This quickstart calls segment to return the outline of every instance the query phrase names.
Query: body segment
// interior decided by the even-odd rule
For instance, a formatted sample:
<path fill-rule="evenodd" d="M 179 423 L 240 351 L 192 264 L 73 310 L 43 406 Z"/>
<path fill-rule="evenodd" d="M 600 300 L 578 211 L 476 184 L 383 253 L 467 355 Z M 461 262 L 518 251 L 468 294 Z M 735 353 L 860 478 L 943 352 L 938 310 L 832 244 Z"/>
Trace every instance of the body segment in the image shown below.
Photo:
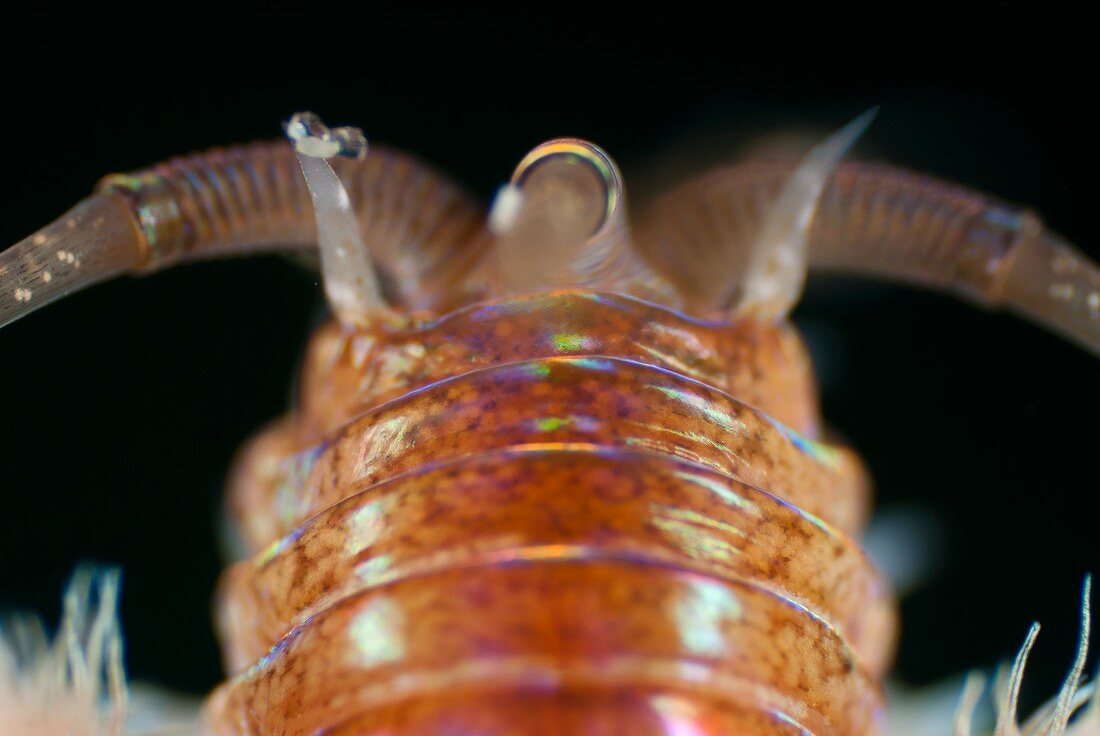
<path fill-rule="evenodd" d="M 888 586 L 855 541 L 869 515 L 868 481 L 856 456 L 824 435 L 808 353 L 786 318 L 809 267 L 915 281 L 1022 311 L 1097 351 L 1097 268 L 1034 219 L 969 191 L 863 164 L 832 170 L 861 123 L 821 145 L 802 165 L 749 166 L 719 171 L 671 192 L 631 220 L 618 170 L 602 150 L 577 139 L 551 141 L 525 157 L 485 226 L 476 207 L 456 186 L 401 153 L 373 149 L 365 160 L 326 162 L 330 132 L 318 120 L 289 146 L 261 143 L 179 159 L 134 175 L 111 177 L 71 214 L 0 255 L 0 324 L 67 292 L 121 272 L 147 272 L 188 260 L 321 242 L 324 275 L 337 318 L 314 334 L 304 363 L 298 406 L 259 434 L 242 453 L 230 482 L 229 504 L 244 554 L 222 578 L 218 608 L 228 680 L 207 700 L 204 729 L 218 736 L 331 733 L 827 734 L 873 736 L 883 730 L 882 679 L 892 659 L 897 618 Z"/>
<path fill-rule="evenodd" d="M 867 483 L 852 453 L 802 436 L 763 411 L 672 366 L 717 369 L 710 378 L 815 429 L 815 408 L 790 398 L 814 395 L 796 336 L 766 325 L 701 323 L 629 298 L 586 292 L 564 292 L 479 306 L 423 325 L 341 334 L 347 348 L 335 354 L 324 331 L 307 358 L 302 406 L 243 457 L 232 492 L 239 523 L 257 555 L 230 568 L 221 588 L 221 616 L 229 670 L 238 673 L 215 697 L 208 711 L 220 734 L 265 734 L 282 722 L 292 734 L 353 722 L 360 733 L 424 733 L 476 727 L 482 733 L 614 733 L 630 722 L 634 733 L 670 733 L 670 718 L 708 733 L 773 733 L 798 723 L 816 733 L 876 734 L 883 704 L 876 682 L 889 663 L 895 623 L 888 588 L 849 535 L 862 526 Z M 748 353 L 786 368 L 787 382 L 737 359 Z M 520 701 L 545 714 L 539 719 L 496 706 Z M 372 345 L 370 357 L 354 367 L 356 341 Z M 330 392 L 314 405 L 309 387 L 324 385 Z M 376 360 L 393 353 L 418 355 L 416 360 Z M 263 478 L 262 469 L 281 466 L 286 472 Z"/>

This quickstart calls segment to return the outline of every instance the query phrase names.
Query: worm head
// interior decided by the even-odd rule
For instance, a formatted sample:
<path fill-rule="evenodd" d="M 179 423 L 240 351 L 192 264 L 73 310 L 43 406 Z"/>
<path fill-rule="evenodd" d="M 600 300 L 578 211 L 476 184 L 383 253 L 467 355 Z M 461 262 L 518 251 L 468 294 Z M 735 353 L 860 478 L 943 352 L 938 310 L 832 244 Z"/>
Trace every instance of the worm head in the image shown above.
<path fill-rule="evenodd" d="M 625 189 L 618 166 L 602 149 L 586 141 L 564 138 L 546 142 L 529 152 L 517 167 L 509 183 L 500 189 L 489 214 L 489 228 L 495 237 L 495 245 L 486 267 L 490 294 L 502 295 L 574 288 L 614 291 L 668 302 L 671 287 L 644 261 L 633 244 L 628 221 Z"/>

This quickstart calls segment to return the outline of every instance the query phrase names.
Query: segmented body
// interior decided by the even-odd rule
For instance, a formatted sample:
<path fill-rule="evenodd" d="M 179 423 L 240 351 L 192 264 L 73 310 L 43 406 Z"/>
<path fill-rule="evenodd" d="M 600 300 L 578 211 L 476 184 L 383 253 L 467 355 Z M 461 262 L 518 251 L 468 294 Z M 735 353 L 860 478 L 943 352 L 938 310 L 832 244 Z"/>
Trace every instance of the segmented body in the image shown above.
<path fill-rule="evenodd" d="M 570 155 L 533 190 L 534 215 L 494 232 L 482 225 L 479 210 L 458 188 L 401 153 L 374 149 L 364 162 L 336 162 L 337 214 L 359 226 L 385 296 L 369 313 L 321 328 L 307 353 L 298 408 L 261 434 L 246 450 L 231 481 L 230 501 L 248 558 L 231 566 L 221 585 L 219 616 L 229 680 L 207 702 L 207 727 L 224 736 L 283 734 L 795 733 L 872 735 L 882 730 L 881 678 L 892 657 L 896 621 L 889 590 L 854 541 L 868 513 L 867 478 L 851 451 L 825 442 L 807 353 L 786 319 L 809 265 L 909 280 L 953 290 L 987 305 L 1007 304 L 1100 352 L 1100 271 L 1037 221 L 981 195 L 901 172 L 862 165 L 844 167 L 749 164 L 703 177 L 661 197 L 641 213 L 632 239 L 614 163 L 591 145 L 567 139 L 535 150 Z M 152 271 L 186 260 L 315 243 L 316 191 L 301 182 L 290 147 L 263 143 L 186 157 L 134 175 L 109 177 L 93 198 L 0 256 L 0 325 L 73 289 L 122 272 Z M 573 198 L 598 192 L 599 223 L 592 231 L 567 227 L 578 278 L 572 289 L 516 290 L 544 279 L 522 257 L 568 207 L 568 187 Z M 777 295 L 773 304 L 736 303 L 738 272 L 763 273 L 767 288 L 742 292 Z M 599 174 L 571 180 L 577 161 L 594 165 Z"/>
<path fill-rule="evenodd" d="M 699 733 L 876 733 L 882 704 L 878 681 L 891 657 L 895 616 L 887 588 L 849 535 L 860 528 L 867 509 L 865 477 L 852 453 L 803 437 L 818 425 L 806 356 L 792 331 L 770 325 L 702 323 L 626 297 L 586 292 L 565 292 L 473 306 L 434 321 L 348 333 L 332 325 L 315 337 L 307 359 L 300 410 L 261 435 L 244 457 L 231 490 L 236 513 L 255 558 L 234 565 L 221 585 L 221 616 L 228 668 L 238 675 L 216 694 L 208 710 L 220 734 L 310 733 L 668 733 L 691 727 Z"/>

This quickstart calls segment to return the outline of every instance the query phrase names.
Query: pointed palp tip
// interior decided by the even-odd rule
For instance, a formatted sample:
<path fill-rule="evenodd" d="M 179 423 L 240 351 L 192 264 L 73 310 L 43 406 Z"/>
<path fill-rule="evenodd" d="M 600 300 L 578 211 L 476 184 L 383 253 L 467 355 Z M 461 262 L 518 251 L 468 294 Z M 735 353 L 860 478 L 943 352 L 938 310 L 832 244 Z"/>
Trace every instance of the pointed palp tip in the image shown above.
<path fill-rule="evenodd" d="M 864 111 L 850 122 L 849 127 L 857 127 L 862 133 L 876 119 L 881 109 L 880 105 L 874 105 Z"/>
<path fill-rule="evenodd" d="M 752 313 L 761 318 L 783 319 L 787 317 L 801 296 L 808 266 L 806 253 L 809 229 L 822 192 L 839 163 L 874 118 L 878 108 L 870 108 L 812 149 L 790 176 L 771 206 L 749 255 L 748 264 L 741 279 L 741 299 L 737 309 L 744 313 Z M 730 296 L 730 289 L 724 286 L 720 303 L 725 306 Z"/>
<path fill-rule="evenodd" d="M 847 153 L 875 119 L 880 109 L 877 105 L 866 110 L 848 123 L 823 143 L 823 148 L 831 150 L 837 160 Z"/>
<path fill-rule="evenodd" d="M 314 113 L 296 113 L 285 126 L 287 137 L 293 142 L 297 156 L 313 205 L 325 292 L 333 311 L 345 325 L 361 326 L 367 323 L 373 313 L 386 307 L 369 250 L 363 239 L 355 212 L 346 189 L 328 159 L 337 156 L 361 158 L 366 154 L 366 138 L 358 128 L 329 129 Z"/>

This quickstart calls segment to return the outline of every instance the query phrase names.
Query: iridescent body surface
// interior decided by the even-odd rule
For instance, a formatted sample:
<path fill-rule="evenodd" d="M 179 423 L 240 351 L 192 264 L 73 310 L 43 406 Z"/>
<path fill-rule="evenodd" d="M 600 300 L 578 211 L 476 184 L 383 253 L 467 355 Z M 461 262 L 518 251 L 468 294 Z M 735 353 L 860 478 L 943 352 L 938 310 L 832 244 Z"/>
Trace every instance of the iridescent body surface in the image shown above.
<path fill-rule="evenodd" d="M 327 295 L 337 318 L 317 330 L 306 353 L 297 407 L 263 431 L 242 452 L 230 482 L 229 504 L 244 554 L 224 575 L 217 600 L 228 679 L 204 707 L 204 729 L 218 736 L 293 734 L 802 734 L 870 736 L 883 732 L 882 679 L 892 659 L 897 618 L 888 585 L 855 542 L 869 514 L 869 483 L 855 454 L 824 435 L 808 353 L 787 319 L 810 266 L 920 281 L 990 305 L 1007 304 L 1100 352 L 1100 271 L 1037 221 L 978 195 L 894 171 L 836 164 L 870 118 L 866 114 L 810 153 L 801 165 L 723 170 L 670 192 L 641 213 L 632 236 L 620 174 L 604 152 L 582 141 L 564 139 L 539 146 L 523 160 L 483 226 L 477 207 L 456 187 L 401 153 L 372 149 L 346 128 L 340 141 L 313 116 L 296 116 L 287 128 L 296 145 L 260 144 L 182 159 L 130 176 L 112 177 L 74 212 L 0 256 L 0 324 L 67 292 L 121 272 L 154 270 L 184 260 L 319 242 Z M 326 161 L 352 141 L 357 161 Z"/>
<path fill-rule="evenodd" d="M 209 712 L 222 733 L 308 733 L 342 723 L 352 732 L 606 733 L 669 733 L 670 718 L 706 733 L 797 732 L 796 723 L 816 733 L 875 734 L 881 701 L 877 684 L 891 658 L 895 616 L 887 587 L 848 534 L 859 531 L 867 505 L 865 477 L 851 452 L 815 441 L 818 424 L 806 354 L 788 326 L 757 323 L 706 323 L 630 298 L 581 290 L 483 303 L 435 320 L 348 331 L 334 324 L 321 329 L 307 355 L 299 409 L 264 433 L 243 456 L 230 491 L 236 517 L 255 556 L 232 567 L 221 586 L 221 614 L 228 667 L 238 675 L 215 696 Z M 508 717 L 499 704 L 527 702 Z"/>

